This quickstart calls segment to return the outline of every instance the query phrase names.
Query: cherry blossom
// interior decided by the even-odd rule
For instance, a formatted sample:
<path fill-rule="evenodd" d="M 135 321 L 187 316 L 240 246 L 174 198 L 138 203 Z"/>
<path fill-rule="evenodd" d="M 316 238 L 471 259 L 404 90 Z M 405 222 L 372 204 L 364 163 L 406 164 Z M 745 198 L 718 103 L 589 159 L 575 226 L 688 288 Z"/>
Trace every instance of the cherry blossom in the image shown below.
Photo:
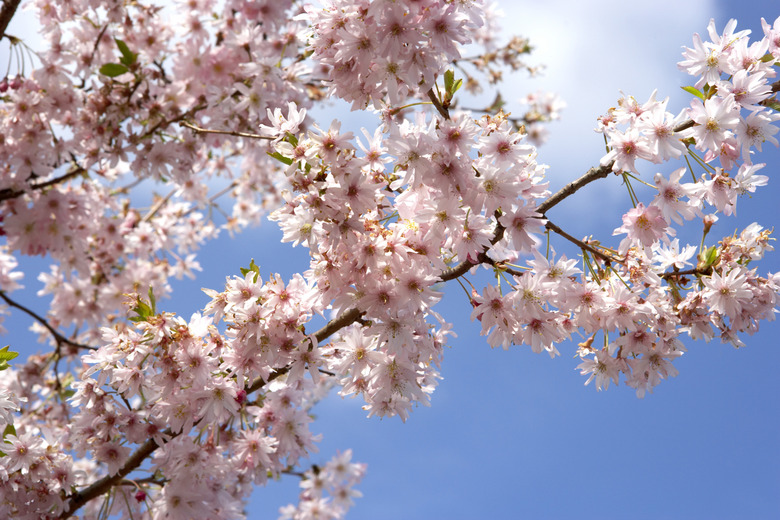
<path fill-rule="evenodd" d="M 720 340 L 738 346 L 776 313 L 780 276 L 760 273 L 756 265 L 771 247 L 771 231 L 756 223 L 719 240 L 709 235 L 718 219 L 736 214 L 737 202 L 769 182 L 756 158 L 766 143 L 776 146 L 778 26 L 762 20 L 764 36 L 753 43 L 732 19 L 720 33 L 710 21 L 707 41 L 697 34 L 678 67 L 694 76 L 689 106 L 673 110 L 653 92 L 644 104 L 625 94 L 598 122 L 608 149 L 597 165 L 553 193 L 537 144 L 566 104 L 553 94 L 537 92 L 520 99 L 529 109 L 518 118 L 505 111 L 502 96 L 484 110 L 463 110 L 470 92 L 501 83 L 502 69 L 527 69 L 528 42 L 518 38 L 501 47 L 495 39 L 496 11 L 480 0 L 327 1 L 318 6 L 293 2 L 189 0 L 171 10 L 147 1 L 122 3 L 34 1 L 46 49 L 0 84 L 0 313 L 27 315 L 49 350 L 20 362 L 9 349 L 0 349 L 0 426 L 3 433 L 0 462 L 0 512 L 19 518 L 241 518 L 252 488 L 290 475 L 300 478 L 300 502 L 281 508 L 282 518 L 342 518 L 352 506 L 366 468 L 347 450 L 323 464 L 315 461 L 320 439 L 312 408 L 331 391 L 355 398 L 368 416 L 409 418 L 418 405 L 428 406 L 439 382 L 448 339 L 457 331 L 437 307 L 448 283 L 465 289 L 464 305 L 489 345 L 580 357 L 579 372 L 599 390 L 624 383 L 642 397 L 678 372 L 674 363 L 686 350 L 681 338 Z M 265 217 L 308 256 L 309 268 L 288 278 L 263 271 L 252 259 L 226 277 L 222 290 L 203 289 L 210 302 L 188 319 L 161 309 L 175 279 L 199 271 L 197 249 L 223 232 L 236 233 Z M 575 236 L 552 210 L 587 185 L 622 181 L 628 192 L 614 236 Z M 343 120 L 314 121 L 316 103 L 336 97 L 375 116 L 375 128 L 349 129 Z M 30 255 L 50 264 L 37 276 L 42 312 L 15 300 Z M 13 16 L 15 7 L 5 2 L 0 19 Z M 23 41 L 3 33 L 15 50 Z"/>

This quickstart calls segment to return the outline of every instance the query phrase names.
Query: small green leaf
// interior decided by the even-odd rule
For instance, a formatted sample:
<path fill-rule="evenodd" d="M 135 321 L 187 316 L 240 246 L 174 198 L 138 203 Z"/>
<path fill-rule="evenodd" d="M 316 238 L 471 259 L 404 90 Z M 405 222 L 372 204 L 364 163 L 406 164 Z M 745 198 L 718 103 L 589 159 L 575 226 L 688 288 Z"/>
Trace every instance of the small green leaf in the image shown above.
<path fill-rule="evenodd" d="M 255 263 L 254 259 L 252 259 L 248 268 L 239 268 L 243 276 L 246 277 L 248 273 L 252 272 L 255 273 L 253 280 L 256 284 L 260 273 L 259 268 Z"/>
<path fill-rule="evenodd" d="M 120 63 L 128 67 L 129 67 L 136 63 L 138 55 L 132 52 L 126 44 L 125 42 L 119 39 L 115 38 L 115 41 L 123 57 L 120 59 Z"/>
<path fill-rule="evenodd" d="M 297 147 L 298 145 L 298 140 L 296 136 L 290 133 L 287 133 L 285 137 L 285 141 L 289 142 L 293 147 Z"/>
<path fill-rule="evenodd" d="M 154 295 L 152 286 L 150 286 L 148 292 L 149 299 L 151 306 L 151 310 L 152 314 L 156 314 L 156 300 Z"/>
<path fill-rule="evenodd" d="M 129 69 L 124 65 L 116 63 L 108 63 L 101 66 L 99 70 L 99 73 L 111 78 L 119 76 L 129 71 Z"/>
<path fill-rule="evenodd" d="M 684 86 L 686 87 L 681 87 L 683 90 L 703 100 L 705 99 L 704 94 L 693 86 Z"/>
<path fill-rule="evenodd" d="M 136 313 L 136 316 L 130 317 L 129 320 L 135 322 L 148 321 L 148 318 L 156 314 L 154 308 L 154 302 L 150 307 L 150 304 L 142 300 L 140 296 L 136 296 L 136 301 L 135 305 L 131 310 Z M 151 296 L 153 299 L 153 294 Z"/>
<path fill-rule="evenodd" d="M 780 112 L 780 103 L 776 100 L 768 100 L 764 102 L 765 106 L 766 106 L 778 112 Z"/>
<path fill-rule="evenodd" d="M 460 77 L 458 80 L 456 80 L 453 86 L 452 92 L 453 94 L 459 90 L 463 83 L 463 81 Z"/>
<path fill-rule="evenodd" d="M 287 165 L 291 165 L 293 161 L 291 161 L 293 160 L 282 155 L 278 152 L 270 153 L 272 152 L 267 152 L 269 156 L 270 156 Z"/>
<path fill-rule="evenodd" d="M 716 264 L 718 260 L 718 248 L 715 246 L 711 246 L 706 250 L 699 254 L 699 262 L 697 268 L 701 270 L 705 270 Z"/>
<path fill-rule="evenodd" d="M 11 424 L 7 424 L 3 432 L 2 439 L 4 441 L 7 435 L 16 435 L 16 431 L 13 425 Z M 1 451 L 0 452 L 0 458 L 7 456 L 7 454 Z"/>
<path fill-rule="evenodd" d="M 11 360 L 17 357 L 20 354 L 17 352 L 9 351 L 9 346 L 4 346 L 0 351 L 0 371 L 7 369 L 10 365 L 7 363 Z"/>
<path fill-rule="evenodd" d="M 445 91 L 449 93 L 453 93 L 452 89 L 454 81 L 454 70 L 447 70 L 444 74 L 444 81 Z"/>
<path fill-rule="evenodd" d="M 767 63 L 775 60 L 774 56 L 770 53 L 768 53 L 762 57 L 760 61 L 764 63 Z"/>
<path fill-rule="evenodd" d="M 1 349 L 0 350 L 0 360 L 9 361 L 17 357 L 19 354 L 18 352 L 10 351 L 8 350 L 10 346 L 6 346 Z"/>

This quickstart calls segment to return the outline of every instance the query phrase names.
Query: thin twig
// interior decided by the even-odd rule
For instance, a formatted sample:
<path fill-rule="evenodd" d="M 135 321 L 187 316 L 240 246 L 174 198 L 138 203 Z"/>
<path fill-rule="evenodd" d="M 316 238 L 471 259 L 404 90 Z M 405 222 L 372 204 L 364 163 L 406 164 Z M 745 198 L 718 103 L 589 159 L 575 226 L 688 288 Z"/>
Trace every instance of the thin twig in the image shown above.
<path fill-rule="evenodd" d="M 204 129 L 186 121 L 181 121 L 179 124 L 192 130 L 197 133 L 207 133 L 240 137 L 268 140 L 272 140 L 275 138 L 268 136 L 264 136 L 257 134 L 233 131 L 210 129 Z"/>
<path fill-rule="evenodd" d="M 565 238 L 579 247 L 587 250 L 606 261 L 619 264 L 624 263 L 624 261 L 613 257 L 605 252 L 594 247 L 588 243 L 582 241 L 570 235 L 548 220 L 545 225 L 546 228 Z"/>
<path fill-rule="evenodd" d="M 169 201 L 178 189 L 177 187 L 171 191 L 164 197 L 158 200 L 145 216 L 142 219 L 143 222 L 149 222 L 159 211 L 165 203 Z"/>

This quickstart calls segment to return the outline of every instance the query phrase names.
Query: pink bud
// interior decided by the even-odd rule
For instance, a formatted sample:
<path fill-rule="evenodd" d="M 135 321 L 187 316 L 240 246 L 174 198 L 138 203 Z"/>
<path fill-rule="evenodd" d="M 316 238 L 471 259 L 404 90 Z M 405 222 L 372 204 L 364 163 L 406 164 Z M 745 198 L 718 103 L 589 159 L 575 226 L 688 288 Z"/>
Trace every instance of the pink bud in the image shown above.
<path fill-rule="evenodd" d="M 134 496 L 134 498 L 139 502 L 141 502 L 145 500 L 147 495 L 146 495 L 145 491 L 141 490 L 138 490 Z"/>
<path fill-rule="evenodd" d="M 19 75 L 15 76 L 10 82 L 10 88 L 14 90 L 18 90 L 23 84 L 23 78 Z"/>
<path fill-rule="evenodd" d="M 4 77 L 0 82 L 0 93 L 5 93 L 8 89 L 9 86 L 7 77 Z"/>

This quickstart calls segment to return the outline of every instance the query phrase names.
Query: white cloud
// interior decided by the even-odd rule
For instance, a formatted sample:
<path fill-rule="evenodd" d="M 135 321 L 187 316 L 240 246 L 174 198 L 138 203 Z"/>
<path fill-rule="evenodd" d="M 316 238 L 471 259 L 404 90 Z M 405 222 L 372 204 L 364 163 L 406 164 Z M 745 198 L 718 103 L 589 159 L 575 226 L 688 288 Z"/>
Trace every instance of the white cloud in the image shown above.
<path fill-rule="evenodd" d="M 546 65 L 542 77 L 529 79 L 525 73 L 512 76 L 512 84 L 502 88 L 507 93 L 518 92 L 517 96 L 539 89 L 556 92 L 568 103 L 561 122 L 552 124 L 550 140 L 540 151 L 539 161 L 551 166 L 548 172 L 553 190 L 579 176 L 592 166 L 596 166 L 604 150 L 603 138 L 593 131 L 597 117 L 615 105 L 622 91 L 644 102 L 657 87 L 659 100 L 671 96 L 670 110 L 676 112 L 688 103 L 688 96 L 680 90 L 684 78 L 676 66 L 684 46 L 691 46 L 693 32 L 706 33 L 706 24 L 718 12 L 715 0 L 657 0 L 653 2 L 620 2 L 613 0 L 549 0 L 545 2 L 498 2 L 505 15 L 502 25 L 507 39 L 512 33 L 528 37 L 534 50 L 529 62 Z M 581 202 L 590 205 L 599 198 L 602 210 L 606 199 L 622 197 L 625 192 L 615 181 L 611 187 L 589 192 Z M 647 175 L 651 180 L 653 165 L 645 164 Z M 511 103 L 517 99 L 505 96 Z"/>

